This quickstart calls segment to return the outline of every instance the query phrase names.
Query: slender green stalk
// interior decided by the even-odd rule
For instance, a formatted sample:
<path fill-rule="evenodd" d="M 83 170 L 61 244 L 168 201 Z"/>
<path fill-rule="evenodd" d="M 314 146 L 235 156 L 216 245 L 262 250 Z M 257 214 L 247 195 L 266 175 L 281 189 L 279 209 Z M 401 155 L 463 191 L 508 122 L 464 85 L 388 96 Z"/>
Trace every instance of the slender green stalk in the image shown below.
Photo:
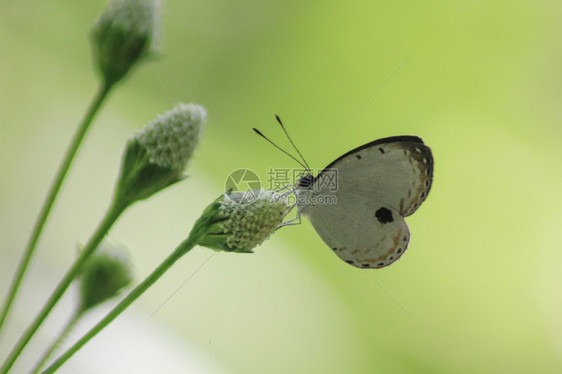
<path fill-rule="evenodd" d="M 181 257 L 196 245 L 196 235 L 190 235 L 187 239 L 178 246 L 169 257 L 168 257 L 142 282 L 133 290 L 111 311 L 97 324 L 86 334 L 63 354 L 42 373 L 53 373 L 59 368 L 83 346 L 98 333 L 110 323 L 141 295 L 153 284 Z"/>
<path fill-rule="evenodd" d="M 38 241 L 64 179 L 87 131 L 95 116 L 101 107 L 103 102 L 107 97 L 112 86 L 107 84 L 102 84 L 92 102 L 85 116 L 77 129 L 62 161 L 46 197 L 30 237 L 15 274 L 13 278 L 0 315 L 0 333 L 11 308 L 25 274 L 36 248 Z"/>
<path fill-rule="evenodd" d="M 108 231 L 128 205 L 120 196 L 116 196 L 110 208 L 92 236 L 72 266 L 59 283 L 57 287 L 35 319 L 27 328 L 14 347 L 0 369 L 1 374 L 7 373 L 23 350 L 26 345 L 55 305 L 75 278 L 82 266 L 95 250 L 103 239 Z"/>
<path fill-rule="evenodd" d="M 53 341 L 49 347 L 44 353 L 37 363 L 35 367 L 32 369 L 31 373 L 35 374 L 39 373 L 41 369 L 59 346 L 61 344 L 83 315 L 83 309 L 78 309 L 67 322 L 65 326 L 55 341 Z"/>

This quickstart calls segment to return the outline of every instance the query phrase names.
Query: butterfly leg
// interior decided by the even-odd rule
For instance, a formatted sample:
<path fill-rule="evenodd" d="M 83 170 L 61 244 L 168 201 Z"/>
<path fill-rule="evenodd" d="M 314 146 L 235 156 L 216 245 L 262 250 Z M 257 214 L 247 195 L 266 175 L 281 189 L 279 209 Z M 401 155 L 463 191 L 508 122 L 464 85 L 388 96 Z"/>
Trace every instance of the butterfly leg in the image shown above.
<path fill-rule="evenodd" d="M 289 219 L 281 223 L 278 228 L 280 228 L 286 226 L 298 225 L 301 224 L 301 214 L 299 209 L 298 208 L 296 214 L 295 218 Z M 284 192 L 284 196 L 288 198 L 293 193 L 296 197 L 296 194 L 294 189 L 291 185 L 291 190 Z M 284 218 L 288 216 L 297 206 L 297 202 L 294 202 L 291 206 L 290 208 L 285 215 Z"/>
<path fill-rule="evenodd" d="M 286 197 L 288 196 L 295 191 L 294 185 L 290 184 L 288 184 L 274 191 L 277 193 L 281 193 L 281 194 Z"/>
<path fill-rule="evenodd" d="M 286 226 L 290 226 L 297 225 L 301 224 L 301 215 L 300 210 L 297 209 L 297 212 L 295 218 L 290 219 L 281 223 L 278 228 L 280 228 Z M 298 205 L 294 204 L 285 215 L 285 217 Z"/>

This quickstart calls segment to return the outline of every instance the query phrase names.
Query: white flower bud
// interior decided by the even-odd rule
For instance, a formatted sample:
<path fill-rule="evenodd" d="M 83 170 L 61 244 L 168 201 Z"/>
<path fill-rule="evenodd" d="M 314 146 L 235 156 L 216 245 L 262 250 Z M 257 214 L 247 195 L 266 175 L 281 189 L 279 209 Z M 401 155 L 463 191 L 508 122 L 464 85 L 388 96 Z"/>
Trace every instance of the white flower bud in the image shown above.
<path fill-rule="evenodd" d="M 290 209 L 285 195 L 263 189 L 259 191 L 252 191 L 253 198 L 248 199 L 248 193 L 238 193 L 224 194 L 208 207 L 196 224 L 193 230 L 198 237 L 197 244 L 213 249 L 223 251 L 243 252 L 247 253 L 260 244 L 279 228 L 282 223 L 283 219 Z"/>
<path fill-rule="evenodd" d="M 192 104 L 179 104 L 173 109 L 159 116 L 152 121 L 143 129 L 131 137 L 127 144 L 122 163 L 121 172 L 117 187 L 116 199 L 122 199 L 124 205 L 143 199 L 185 178 L 183 172 L 191 157 L 201 137 L 202 129 L 206 120 L 206 112 L 201 106 Z"/>
<path fill-rule="evenodd" d="M 157 165 L 182 172 L 185 168 L 192 155 L 194 150 L 200 139 L 202 131 L 202 126 L 206 121 L 206 112 L 201 106 L 193 104 L 186 104 L 180 103 L 173 109 L 165 113 L 158 116 L 134 136 L 138 141 L 147 151 L 151 162 Z"/>

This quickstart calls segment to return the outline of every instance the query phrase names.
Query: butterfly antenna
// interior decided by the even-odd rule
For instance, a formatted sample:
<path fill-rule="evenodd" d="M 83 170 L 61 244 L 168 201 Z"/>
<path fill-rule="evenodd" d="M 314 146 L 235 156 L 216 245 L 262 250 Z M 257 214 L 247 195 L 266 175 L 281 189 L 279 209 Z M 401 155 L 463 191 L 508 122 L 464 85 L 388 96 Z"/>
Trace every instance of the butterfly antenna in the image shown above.
<path fill-rule="evenodd" d="M 305 167 L 309 173 L 311 170 L 306 161 L 299 150 L 294 143 L 288 133 L 279 116 L 275 114 L 275 117 L 278 122 L 289 140 L 291 144 L 298 154 L 301 157 L 302 161 L 301 165 L 305 166 Z"/>
<path fill-rule="evenodd" d="M 263 134 L 257 129 L 253 127 L 254 132 L 255 132 L 275 147 L 294 160 L 301 166 L 306 169 L 309 170 L 308 165 L 303 164 L 303 162 L 302 162 L 286 151 L 276 144 Z"/>

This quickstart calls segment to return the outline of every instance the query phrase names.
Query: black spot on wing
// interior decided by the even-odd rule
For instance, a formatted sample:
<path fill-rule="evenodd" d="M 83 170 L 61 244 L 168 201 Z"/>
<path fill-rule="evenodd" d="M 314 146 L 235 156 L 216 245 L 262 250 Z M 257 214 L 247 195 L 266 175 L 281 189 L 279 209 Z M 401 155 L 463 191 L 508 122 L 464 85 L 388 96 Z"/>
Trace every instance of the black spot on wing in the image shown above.
<path fill-rule="evenodd" d="M 384 224 L 395 221 L 394 220 L 392 214 L 392 213 L 388 208 L 382 207 L 375 212 L 375 216 L 379 222 Z"/>

